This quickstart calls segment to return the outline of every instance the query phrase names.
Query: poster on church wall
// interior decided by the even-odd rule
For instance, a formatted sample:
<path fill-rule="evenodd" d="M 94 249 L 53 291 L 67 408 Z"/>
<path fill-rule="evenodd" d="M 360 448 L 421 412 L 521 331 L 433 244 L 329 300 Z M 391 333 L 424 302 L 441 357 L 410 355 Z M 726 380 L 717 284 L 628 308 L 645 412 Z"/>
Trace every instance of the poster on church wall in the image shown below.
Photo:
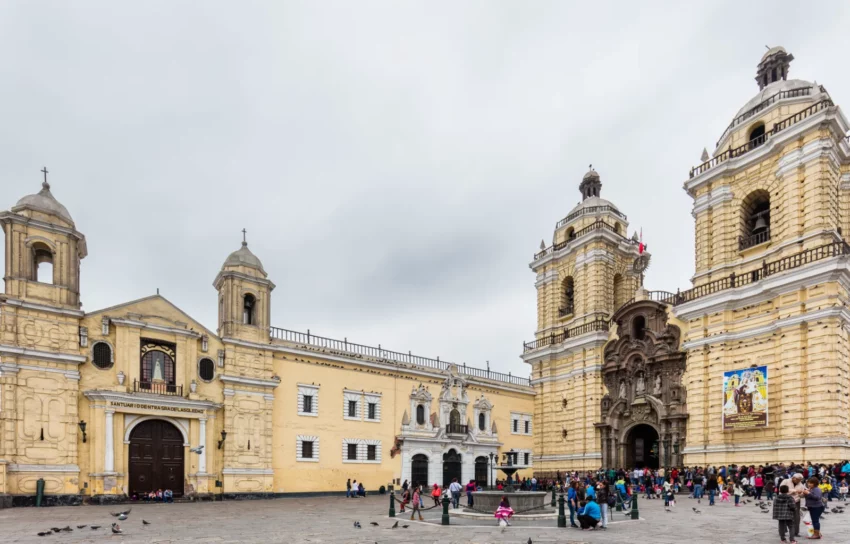
<path fill-rule="evenodd" d="M 753 368 L 725 372 L 723 376 L 723 430 L 735 430 L 768 427 L 768 371 L 766 365 Z"/>

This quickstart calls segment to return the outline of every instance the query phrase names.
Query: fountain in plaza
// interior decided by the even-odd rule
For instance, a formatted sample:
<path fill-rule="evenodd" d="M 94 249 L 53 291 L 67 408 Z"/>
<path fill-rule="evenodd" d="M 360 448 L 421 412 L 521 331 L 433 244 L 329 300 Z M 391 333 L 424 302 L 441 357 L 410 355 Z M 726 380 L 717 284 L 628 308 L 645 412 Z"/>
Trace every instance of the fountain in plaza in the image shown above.
<path fill-rule="evenodd" d="M 513 477 L 521 467 L 517 466 L 518 453 L 511 450 L 503 454 L 503 464 L 493 467 L 507 475 L 507 483 L 503 491 L 481 491 L 473 492 L 474 508 L 478 511 L 488 511 L 495 512 L 499 505 L 502 497 L 507 497 L 515 512 L 527 511 L 531 514 L 546 514 L 552 512 L 544 507 L 548 493 L 544 491 L 516 491 L 514 485 L 516 481 Z"/>

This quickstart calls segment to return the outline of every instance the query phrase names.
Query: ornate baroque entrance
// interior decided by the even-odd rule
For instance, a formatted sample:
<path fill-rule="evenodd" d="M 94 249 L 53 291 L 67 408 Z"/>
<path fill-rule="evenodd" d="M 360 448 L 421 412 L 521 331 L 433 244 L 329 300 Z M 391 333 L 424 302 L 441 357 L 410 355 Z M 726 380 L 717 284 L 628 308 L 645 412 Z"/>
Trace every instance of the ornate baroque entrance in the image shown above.
<path fill-rule="evenodd" d="M 680 331 L 678 327 L 668 323 L 666 306 L 656 302 L 645 300 L 629 304 L 619 309 L 611 319 L 618 324 L 619 338 L 606 346 L 604 353 L 603 378 L 608 392 L 601 401 L 602 421 L 595 426 L 600 429 L 604 467 L 633 468 L 637 466 L 681 466 L 684 447 L 687 415 L 686 392 L 681 380 L 685 367 L 686 353 L 679 351 Z"/>
<path fill-rule="evenodd" d="M 167 421 L 156 419 L 142 422 L 134 428 L 130 436 L 129 459 L 129 492 L 131 496 L 136 493 L 155 491 L 159 489 L 171 489 L 175 497 L 184 495 L 184 456 L 183 436 L 177 428 Z"/>

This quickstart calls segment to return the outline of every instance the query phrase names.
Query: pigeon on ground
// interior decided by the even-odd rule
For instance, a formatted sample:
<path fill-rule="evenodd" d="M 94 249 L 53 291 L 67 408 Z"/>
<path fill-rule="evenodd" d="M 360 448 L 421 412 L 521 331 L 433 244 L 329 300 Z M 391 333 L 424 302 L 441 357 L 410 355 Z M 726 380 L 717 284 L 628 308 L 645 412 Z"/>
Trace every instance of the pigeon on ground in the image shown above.
<path fill-rule="evenodd" d="M 52 532 L 57 533 L 61 531 L 61 529 L 59 528 L 54 528 L 56 527 L 52 528 L 51 527 L 51 531 L 54 531 Z"/>
<path fill-rule="evenodd" d="M 402 528 L 408 528 L 409 526 L 408 524 L 404 524 L 403 526 L 402 524 Z"/>
<path fill-rule="evenodd" d="M 527 542 L 527 544 L 533 544 L 532 541 L 532 540 L 530 537 Z"/>
<path fill-rule="evenodd" d="M 189 452 L 195 453 L 200 455 L 202 452 L 204 448 L 204 445 L 201 445 L 195 448 L 190 448 Z"/>
<path fill-rule="evenodd" d="M 701 504 L 701 499 L 698 499 L 698 504 Z"/>
<path fill-rule="evenodd" d="M 88 525 L 77 525 L 77 529 L 82 529 L 86 527 Z"/>
<path fill-rule="evenodd" d="M 370 522 L 370 525 L 374 526 L 378 526 L 379 524 L 376 522 Z"/>
<path fill-rule="evenodd" d="M 765 510 L 761 510 L 761 513 L 765 513 L 766 514 L 770 513 L 770 511 L 766 509 Z"/>
<path fill-rule="evenodd" d="M 120 521 L 124 521 L 128 519 L 128 516 L 124 513 L 122 513 L 116 518 Z"/>
<path fill-rule="evenodd" d="M 51 531 L 47 531 L 45 532 L 38 532 L 37 535 L 41 537 L 47 536 L 53 534 Z"/>
<path fill-rule="evenodd" d="M 112 526 L 112 530 L 113 534 L 122 534 L 123 532 L 120 528 L 120 527 L 117 523 L 113 523 Z"/>
<path fill-rule="evenodd" d="M 61 529 L 60 530 L 64 532 L 71 532 L 74 530 L 69 526 L 67 526 Z"/>
<path fill-rule="evenodd" d="M 809 509 L 805 507 L 801 507 L 801 511 L 807 512 L 808 510 Z"/>
<path fill-rule="evenodd" d="M 665 511 L 668 512 L 672 512 L 672 511 L 669 507 L 665 507 Z"/>
<path fill-rule="evenodd" d="M 142 520 L 143 525 L 150 525 L 151 523 L 143 519 Z"/>
<path fill-rule="evenodd" d="M 362 528 L 360 523 L 359 521 L 355 521 L 354 523 L 354 527 L 359 529 Z"/>
<path fill-rule="evenodd" d="M 90 528 L 93 530 L 97 530 L 102 526 L 96 525 L 92 525 Z"/>
<path fill-rule="evenodd" d="M 391 529 L 395 529 L 398 528 L 399 524 L 399 521 L 396 521 L 392 527 L 391 528 Z"/>
<path fill-rule="evenodd" d="M 701 511 L 694 507 L 694 508 L 691 509 L 697 514 L 701 514 Z"/>
<path fill-rule="evenodd" d="M 131 512 L 132 508 L 129 508 L 125 511 L 120 511 L 116 513 L 112 513 L 110 514 L 114 517 L 118 517 L 122 515 L 126 516 L 127 515 Z"/>

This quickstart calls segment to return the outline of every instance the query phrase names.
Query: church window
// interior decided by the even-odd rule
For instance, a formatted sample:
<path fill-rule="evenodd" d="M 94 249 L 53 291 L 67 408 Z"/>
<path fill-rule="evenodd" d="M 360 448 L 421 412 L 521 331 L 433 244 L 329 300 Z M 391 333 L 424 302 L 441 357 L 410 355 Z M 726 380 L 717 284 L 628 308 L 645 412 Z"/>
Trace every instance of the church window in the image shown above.
<path fill-rule="evenodd" d="M 639 315 L 635 317 L 632 323 L 632 327 L 634 338 L 641 340 L 645 339 L 646 321 L 644 316 Z"/>
<path fill-rule="evenodd" d="M 305 459 L 313 459 L 313 449 L 314 441 L 301 441 L 301 457 Z"/>
<path fill-rule="evenodd" d="M 41 243 L 37 243 L 32 245 L 33 257 L 33 262 L 34 280 L 41 283 L 53 284 L 54 278 L 54 272 L 53 253 L 47 245 Z"/>
<path fill-rule="evenodd" d="M 478 427 L 480 431 L 485 431 L 486 429 L 486 417 L 484 413 L 480 413 L 478 419 Z"/>
<path fill-rule="evenodd" d="M 761 244 L 770 240 L 770 197 L 768 192 L 764 190 L 758 190 L 753 192 L 744 199 L 742 205 L 742 234 L 739 238 L 739 250 L 743 250 Z"/>
<path fill-rule="evenodd" d="M 92 354 L 92 361 L 95 366 L 100 369 L 110 369 L 113 365 L 112 349 L 110 345 L 104 342 L 98 342 L 94 344 Z"/>
<path fill-rule="evenodd" d="M 453 409 L 450 413 L 450 423 L 452 426 L 456 426 L 460 425 L 460 414 L 458 410 L 457 409 Z"/>
<path fill-rule="evenodd" d="M 617 234 L 622 234 L 622 229 L 621 224 L 617 222 L 614 226 L 614 232 Z"/>
<path fill-rule="evenodd" d="M 347 446 L 347 460 L 357 460 L 357 444 L 355 443 L 348 443 Z"/>
<path fill-rule="evenodd" d="M 368 403 L 367 415 L 367 419 L 373 420 L 377 418 L 376 415 L 377 404 L 375 403 Z"/>
<path fill-rule="evenodd" d="M 528 452 L 524 453 L 524 465 L 528 466 L 530 463 L 530 453 L 526 453 Z"/>
<path fill-rule="evenodd" d="M 313 395 L 303 395 L 303 403 L 302 412 L 307 413 L 312 413 Z"/>
<path fill-rule="evenodd" d="M 750 130 L 748 141 L 749 143 L 749 149 L 752 149 L 761 145 L 765 142 L 765 127 L 764 123 L 759 123 Z"/>
<path fill-rule="evenodd" d="M 348 417 L 351 418 L 356 418 L 357 416 L 357 401 L 352 400 L 348 400 Z"/>
<path fill-rule="evenodd" d="M 566 240 L 569 241 L 573 240 L 576 238 L 575 231 L 573 227 L 571 227 L 567 229 L 566 234 Z"/>
<path fill-rule="evenodd" d="M 199 361 L 198 374 L 201 380 L 208 382 L 213 380 L 215 373 L 215 364 L 210 358 L 204 358 Z"/>
<path fill-rule="evenodd" d="M 530 434 L 530 421 L 527 421 L 527 419 L 524 423 L 524 430 L 525 434 Z"/>
<path fill-rule="evenodd" d="M 143 344 L 142 351 L 140 381 L 150 387 L 151 382 L 165 382 L 169 387 L 166 392 L 174 392 L 173 387 L 175 383 L 175 354 L 173 346 L 162 344 L 161 343 L 155 344 Z"/>
<path fill-rule="evenodd" d="M 256 325 L 256 300 L 254 296 L 250 294 L 245 294 L 243 300 L 243 323 L 247 325 Z"/>
<path fill-rule="evenodd" d="M 367 460 L 371 461 L 375 461 L 377 458 L 377 445 L 371 444 L 367 446 Z"/>
<path fill-rule="evenodd" d="M 561 306 L 559 309 L 559 315 L 562 317 L 574 314 L 574 281 L 571 276 L 564 279 L 562 283 L 562 295 Z"/>
<path fill-rule="evenodd" d="M 518 419 L 513 419 L 513 431 L 514 433 L 518 433 L 519 421 Z"/>
<path fill-rule="evenodd" d="M 416 410 L 416 418 L 417 424 L 422 425 L 426 424 L 425 423 L 425 410 L 423 404 L 418 404 Z"/>

